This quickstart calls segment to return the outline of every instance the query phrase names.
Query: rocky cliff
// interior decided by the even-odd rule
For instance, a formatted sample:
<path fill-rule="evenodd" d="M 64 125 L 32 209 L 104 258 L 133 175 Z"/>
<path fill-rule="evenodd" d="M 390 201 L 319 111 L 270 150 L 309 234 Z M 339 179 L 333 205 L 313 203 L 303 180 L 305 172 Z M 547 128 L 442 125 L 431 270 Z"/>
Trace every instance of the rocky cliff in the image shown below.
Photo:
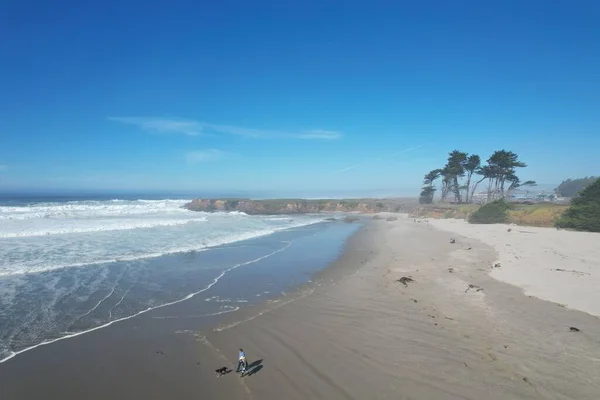
<path fill-rule="evenodd" d="M 256 200 L 244 199 L 196 199 L 182 206 L 188 210 L 205 212 L 224 211 L 239 211 L 251 215 L 303 214 L 308 213 L 351 212 L 373 213 L 380 212 L 408 212 L 415 202 L 410 199 L 377 199 L 323 200 L 283 199 Z"/>

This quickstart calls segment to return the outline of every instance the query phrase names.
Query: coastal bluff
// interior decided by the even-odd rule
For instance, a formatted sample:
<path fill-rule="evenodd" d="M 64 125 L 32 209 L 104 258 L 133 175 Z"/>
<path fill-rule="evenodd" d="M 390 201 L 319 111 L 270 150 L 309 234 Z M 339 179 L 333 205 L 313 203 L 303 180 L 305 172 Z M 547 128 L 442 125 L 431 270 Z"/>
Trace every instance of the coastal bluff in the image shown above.
<path fill-rule="evenodd" d="M 195 199 L 181 207 L 192 211 L 209 212 L 228 212 L 237 211 L 252 215 L 275 215 L 344 212 L 376 213 L 381 212 L 408 212 L 414 208 L 416 200 L 408 198 L 391 198 L 387 199 L 302 199 L 263 199 L 259 200 L 243 199 Z"/>

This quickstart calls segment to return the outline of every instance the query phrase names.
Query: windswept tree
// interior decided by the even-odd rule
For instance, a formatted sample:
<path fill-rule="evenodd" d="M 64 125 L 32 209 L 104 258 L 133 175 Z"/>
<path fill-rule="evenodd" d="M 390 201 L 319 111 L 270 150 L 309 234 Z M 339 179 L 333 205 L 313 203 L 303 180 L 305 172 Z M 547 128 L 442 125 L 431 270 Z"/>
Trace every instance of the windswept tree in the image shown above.
<path fill-rule="evenodd" d="M 441 169 L 437 169 L 431 171 L 425 175 L 423 182 L 423 186 L 420 194 L 419 201 L 422 204 L 429 204 L 433 203 L 433 199 L 435 194 L 436 189 L 434 183 L 439 177 L 441 173 Z"/>
<path fill-rule="evenodd" d="M 451 181 L 451 190 L 455 197 L 455 202 L 461 203 L 461 195 L 459 182 L 459 178 L 465 176 L 465 163 L 466 165 L 468 154 L 457 150 L 453 150 L 448 156 L 447 163 L 444 169 Z"/>
<path fill-rule="evenodd" d="M 488 194 L 490 191 L 489 186 L 491 186 L 495 173 L 494 169 L 487 165 L 480 166 L 475 172 L 475 173 L 481 177 L 473 186 L 471 190 L 470 198 L 471 202 L 478 186 L 482 182 L 487 179 L 489 184 L 488 189 Z"/>
<path fill-rule="evenodd" d="M 516 168 L 521 168 L 526 167 L 526 164 L 518 159 L 518 155 L 512 151 L 500 150 L 494 152 L 491 157 L 487 161 L 489 167 L 494 171 L 493 184 L 488 187 L 492 190 L 488 190 L 488 199 L 492 198 L 495 199 L 505 197 L 505 185 L 508 178 L 516 176 Z"/>
<path fill-rule="evenodd" d="M 443 168 L 438 170 L 440 173 L 442 183 L 441 192 L 441 200 L 442 202 L 446 201 L 448 195 L 452 187 L 452 183 L 453 181 L 452 177 L 447 168 Z"/>
<path fill-rule="evenodd" d="M 432 202 L 435 189 L 433 182 L 440 177 L 442 178 L 441 200 L 445 201 L 449 193 L 453 193 L 456 202 L 463 203 L 463 192 L 465 202 L 471 202 L 477 188 L 483 181 L 487 180 L 487 201 L 505 198 L 513 193 L 518 188 L 526 186 L 536 186 L 534 181 L 521 182 L 516 173 L 516 169 L 526 167 L 525 163 L 519 160 L 518 155 L 512 151 L 500 150 L 494 152 L 486 161 L 486 165 L 481 165 L 481 158 L 477 155 L 454 150 L 448 154 L 447 162 L 443 168 L 431 171 L 425 178 L 422 195 L 423 199 L 428 201 L 430 197 Z M 474 174 L 480 177 L 473 183 Z"/>
<path fill-rule="evenodd" d="M 466 188 L 465 197 L 465 203 L 469 203 L 472 195 L 470 191 L 471 187 L 471 181 L 473 174 L 481 168 L 481 161 L 480 156 L 473 154 L 468 157 L 464 165 L 464 169 L 466 172 L 466 179 L 465 190 Z"/>
<path fill-rule="evenodd" d="M 537 186 L 537 182 L 529 180 L 530 181 L 520 182 L 520 180 L 516 175 L 512 174 L 513 175 L 509 175 L 506 179 L 506 182 L 509 182 L 509 185 L 506 191 L 506 197 L 510 197 L 510 196 L 514 191 L 515 190 L 522 187 L 528 187 Z"/>

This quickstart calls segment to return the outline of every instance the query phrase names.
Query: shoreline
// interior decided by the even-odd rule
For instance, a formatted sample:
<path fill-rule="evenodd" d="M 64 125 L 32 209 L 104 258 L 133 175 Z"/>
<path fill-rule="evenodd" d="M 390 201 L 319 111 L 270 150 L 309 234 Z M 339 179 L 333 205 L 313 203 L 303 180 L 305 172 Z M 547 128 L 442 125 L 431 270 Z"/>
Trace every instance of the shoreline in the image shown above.
<path fill-rule="evenodd" d="M 255 371 L 248 378 L 224 377 L 213 385 L 217 391 L 236 385 L 242 394 L 233 398 L 342 399 L 382 398 L 507 399 L 596 399 L 600 389 L 600 380 L 595 372 L 600 354 L 597 339 L 588 333 L 600 329 L 600 320 L 583 312 L 567 309 L 550 302 L 524 295 L 518 288 L 493 278 L 488 272 L 501 251 L 475 238 L 462 238 L 453 243 L 449 240 L 454 234 L 402 217 L 397 221 L 378 220 L 369 225 L 371 243 L 355 241 L 338 266 L 327 270 L 320 284 L 289 302 L 258 311 L 242 320 L 229 316 L 230 323 L 223 323 L 211 331 L 197 333 L 202 347 L 200 351 L 234 367 L 237 347 L 243 347 Z M 395 281 L 406 276 L 414 279 L 405 286 Z M 569 326 L 579 327 L 581 332 L 570 331 Z"/>
<path fill-rule="evenodd" d="M 429 223 L 417 223 L 405 215 L 393 214 L 398 220 L 365 218 L 365 224 L 345 241 L 343 251 L 335 261 L 286 293 L 227 314 L 199 320 L 182 318 L 192 313 L 202 300 L 197 297 L 169 307 L 169 319 L 158 310 L 60 344 L 62 352 L 43 345 L 30 360 L 15 358 L 15 370 L 6 375 L 5 398 L 33 398 L 51 395 L 66 399 L 144 398 L 149 399 L 202 397 L 207 398 L 260 399 L 264 398 L 317 399 L 409 398 L 414 399 L 596 399 L 600 389 L 600 380 L 596 374 L 600 350 L 598 339 L 591 333 L 600 330 L 600 318 L 524 294 L 520 288 L 495 279 L 488 273 L 503 251 L 478 239 L 442 230 Z M 238 347 L 245 349 L 251 368 L 250 376 L 241 378 L 232 372 L 217 379 L 214 369 L 225 366 L 235 369 Z M 404 276 L 412 278 L 405 285 L 396 281 Z M 571 325 L 581 331 L 568 331 Z"/>
<path fill-rule="evenodd" d="M 310 280 L 302 284 L 296 286 L 289 292 L 284 293 L 274 298 L 241 309 L 233 315 L 222 318 L 217 325 L 210 327 L 209 332 L 219 332 L 244 323 L 248 321 L 259 317 L 270 311 L 281 307 L 308 296 L 319 288 L 325 289 L 330 285 L 336 285 L 359 271 L 369 258 L 375 254 L 374 243 L 384 234 L 374 225 L 377 222 L 363 219 L 361 227 L 345 241 L 344 248 L 338 258 L 331 262 L 324 268 L 312 275 Z M 358 264 L 354 261 L 359 257 L 363 259 Z"/>
<path fill-rule="evenodd" d="M 244 310 L 279 302 L 303 288 L 310 286 L 316 277 L 321 275 L 334 261 L 326 263 L 308 282 L 300 284 L 290 282 L 294 290 L 287 294 L 277 294 L 274 299 L 259 300 L 258 304 L 250 304 L 234 310 L 187 317 L 192 311 L 203 305 L 204 301 L 198 294 L 206 292 L 230 271 L 282 252 L 291 245 L 289 244 L 257 259 L 237 264 L 226 269 L 206 287 L 181 299 L 144 310 L 132 315 L 81 332 L 47 341 L 24 349 L 4 359 L 0 364 L 0 378 L 3 382 L 3 398 L 23 398 L 23 392 L 29 390 L 27 381 L 31 379 L 28 372 L 33 365 L 41 375 L 48 370 L 58 357 L 66 356 L 67 369 L 75 373 L 80 369 L 99 372 L 98 368 L 90 365 L 91 360 L 107 368 L 118 360 L 123 360 L 133 368 L 145 359 L 155 373 L 171 375 L 160 366 L 161 358 L 167 351 L 153 349 L 176 346 L 173 351 L 181 357 L 181 361 L 175 362 L 168 361 L 174 371 L 182 367 L 181 362 L 185 361 L 189 364 L 186 368 L 193 368 L 194 379 L 172 378 L 179 381 L 182 396 L 189 397 L 190 393 L 199 391 L 203 393 L 207 390 L 206 382 L 214 377 L 214 370 L 199 377 L 202 360 L 212 358 L 204 355 L 196 360 L 195 354 L 190 354 L 189 349 L 194 347 L 195 337 L 193 333 L 202 326 L 216 327 L 219 320 L 230 314 L 238 314 Z M 64 374 L 58 374 L 66 377 L 53 382 L 42 378 L 37 383 L 60 393 L 60 398 L 106 398 L 107 393 L 101 394 L 104 389 L 98 390 L 97 385 L 81 384 L 78 388 L 80 396 L 72 395 L 69 380 Z M 165 387 L 148 390 L 145 380 L 136 379 L 135 387 L 142 388 L 140 396 L 146 398 L 163 398 L 171 393 Z M 136 355 L 133 359 L 120 354 L 105 355 L 98 353 L 108 345 L 125 352 L 133 348 Z M 343 246 L 361 231 L 363 227 L 358 228 L 340 244 Z M 118 382 L 119 378 L 115 376 L 107 381 Z M 19 382 L 10 386 L 4 382 Z M 148 356 L 159 359 L 149 361 Z M 336 224 L 348 224 L 338 220 Z M 344 252 L 340 252 L 337 258 L 341 258 Z M 38 393 L 38 389 L 33 389 L 33 393 Z M 80 356 L 78 352 L 85 353 Z M 65 363 L 64 359 L 59 365 Z"/>
<path fill-rule="evenodd" d="M 197 290 L 186 294 L 182 297 L 167 301 L 164 303 L 136 311 L 134 313 L 112 320 L 104 322 L 99 325 L 90 327 L 80 331 L 69 333 L 63 336 L 48 338 L 38 343 L 12 352 L 0 360 L 0 364 L 7 362 L 17 356 L 40 347 L 79 336 L 108 327 L 116 323 L 131 319 L 155 310 L 174 305 L 188 300 L 198 295 L 211 289 L 225 274 L 245 265 L 254 264 L 281 252 L 285 251 L 291 244 L 286 242 L 285 246 L 269 253 L 256 258 L 237 263 L 225 269 L 217 276 L 207 281 L 205 285 Z M 255 242 L 267 239 L 273 235 L 284 234 L 295 230 L 310 229 L 316 225 L 324 226 L 331 223 L 325 220 L 319 221 L 275 231 L 269 234 L 260 235 L 235 242 L 230 242 L 215 246 L 193 251 L 204 254 L 209 254 L 203 252 L 212 252 L 225 250 Z M 168 262 L 182 263 L 181 257 L 188 253 L 188 251 L 164 254 L 159 257 L 152 257 L 153 261 L 159 263 Z M 94 311 L 97 307 L 111 296 L 116 287 L 105 297 L 100 300 L 96 306 L 89 310 L 88 314 Z M 63 272 L 64 268 L 40 272 L 43 274 L 55 274 Z M 107 262 L 90 263 L 83 266 L 111 264 Z M 18 276 L 13 274 L 11 277 Z M 336 221 L 338 224 L 342 221 Z M 139 260 L 137 258 L 131 261 Z"/>
<path fill-rule="evenodd" d="M 0 359 L 0 364 L 4 363 L 23 353 L 33 350 L 42 346 L 53 344 L 59 341 L 68 339 L 83 335 L 102 329 L 106 328 L 116 323 L 132 319 L 149 312 L 181 303 L 191 299 L 196 296 L 211 289 L 225 274 L 242 266 L 254 263 L 283 251 L 287 249 L 290 246 L 288 245 L 275 251 L 259 258 L 242 263 L 237 264 L 225 270 L 215 278 L 205 287 L 196 292 L 189 294 L 183 298 L 143 310 L 131 315 L 110 321 L 104 324 L 75 333 L 44 341 L 40 343 L 12 353 L 7 357 Z M 100 301 L 103 302 L 106 298 Z"/>

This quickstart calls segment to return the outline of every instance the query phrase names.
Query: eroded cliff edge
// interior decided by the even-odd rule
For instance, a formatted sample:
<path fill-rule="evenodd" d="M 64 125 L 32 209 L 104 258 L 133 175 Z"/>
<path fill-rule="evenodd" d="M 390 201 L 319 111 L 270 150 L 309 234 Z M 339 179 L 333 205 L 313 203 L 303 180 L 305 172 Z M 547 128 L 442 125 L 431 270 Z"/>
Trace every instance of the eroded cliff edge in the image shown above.
<path fill-rule="evenodd" d="M 410 212 L 416 204 L 416 199 L 402 198 L 392 198 L 390 199 L 328 199 L 316 200 L 294 199 L 270 199 L 262 200 L 240 199 L 196 199 L 182 206 L 191 211 L 213 212 L 220 211 L 237 211 L 252 215 L 302 214 L 313 213 L 352 212 L 370 213 L 385 212 Z"/>

